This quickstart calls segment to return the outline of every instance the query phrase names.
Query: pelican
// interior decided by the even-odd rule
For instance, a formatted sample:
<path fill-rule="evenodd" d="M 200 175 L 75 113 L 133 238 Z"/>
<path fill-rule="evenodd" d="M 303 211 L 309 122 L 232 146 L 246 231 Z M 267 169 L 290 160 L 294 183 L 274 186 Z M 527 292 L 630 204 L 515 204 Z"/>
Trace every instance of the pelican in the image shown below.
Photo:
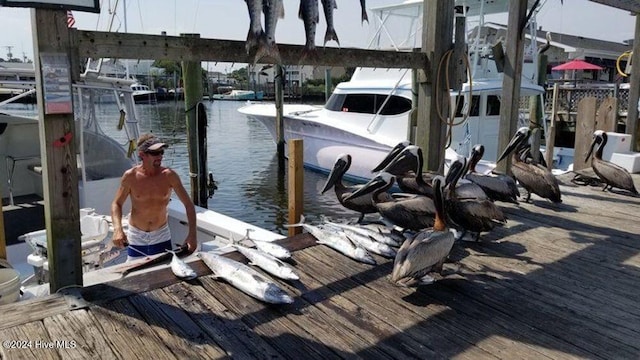
<path fill-rule="evenodd" d="M 433 226 L 435 214 L 435 206 L 433 200 L 426 196 L 414 194 L 396 194 L 392 197 L 386 191 L 394 185 L 395 177 L 387 172 L 381 172 L 361 188 L 345 198 L 345 200 L 365 194 L 372 193 L 373 202 L 381 216 L 387 219 L 395 225 L 404 229 L 419 230 Z"/>
<path fill-rule="evenodd" d="M 423 173 L 422 169 L 424 162 L 423 154 L 421 148 L 415 145 L 407 145 L 390 161 L 382 171 L 387 172 L 395 176 L 400 189 L 405 192 L 433 197 L 433 190 L 431 184 L 431 179 L 437 174 L 429 173 Z M 422 176 L 418 176 L 415 174 L 422 174 Z"/>
<path fill-rule="evenodd" d="M 511 170 L 514 176 L 527 192 L 527 197 L 525 202 L 529 202 L 531 197 L 532 192 L 555 203 L 562 203 L 558 182 L 554 175 L 546 168 L 540 165 L 526 162 L 523 156 L 518 155 L 521 151 L 527 147 L 527 141 L 531 132 L 528 127 L 520 127 L 500 156 L 497 161 L 498 162 L 505 158 L 509 154 L 513 153 Z"/>
<path fill-rule="evenodd" d="M 361 222 L 366 214 L 375 213 L 378 211 L 376 207 L 373 203 L 371 194 L 354 197 L 347 200 L 345 198 L 363 186 L 364 185 L 359 185 L 345 186 L 342 181 L 343 176 L 348 170 L 351 164 L 352 159 L 349 154 L 340 154 L 337 158 L 325 184 L 321 192 L 323 194 L 331 188 L 333 187 L 338 200 L 345 208 L 361 213 L 357 221 L 357 222 Z"/>
<path fill-rule="evenodd" d="M 466 170 L 466 159 L 462 159 L 463 166 L 457 166 L 458 159 L 451 167 L 449 172 L 450 176 L 446 196 L 446 212 L 452 222 L 462 229 L 462 233 L 459 238 L 461 239 L 467 231 L 476 232 L 476 241 L 479 241 L 480 233 L 492 230 L 498 224 L 506 223 L 506 219 L 502 211 L 487 197 L 477 197 L 467 196 L 466 192 L 459 192 L 460 187 L 456 187 L 458 181 Z"/>
<path fill-rule="evenodd" d="M 489 198 L 494 201 L 500 201 L 518 204 L 519 191 L 513 178 L 507 175 L 485 174 L 480 174 L 475 171 L 475 167 L 484 154 L 484 145 L 478 144 L 473 147 L 470 158 L 468 172 L 464 177 L 464 178 L 481 187 Z"/>
<path fill-rule="evenodd" d="M 627 170 L 618 165 L 602 159 L 603 150 L 607 142 L 607 133 L 601 130 L 596 130 L 593 135 L 593 140 L 587 155 L 585 161 L 593 154 L 591 165 L 596 174 L 605 184 L 603 191 L 614 187 L 626 190 L 637 195 L 638 193 L 635 187 L 631 176 Z"/>
<path fill-rule="evenodd" d="M 468 163 L 466 158 L 460 158 L 453 162 L 450 167 L 445 179 L 445 184 L 451 184 L 456 176 L 457 177 L 455 185 L 456 193 L 459 198 L 471 198 L 481 200 L 490 200 L 490 199 L 481 187 L 470 181 L 461 179 L 461 174 L 466 174 Z"/>
<path fill-rule="evenodd" d="M 385 168 L 403 149 L 410 145 L 412 145 L 410 141 L 404 140 L 399 143 L 390 150 L 386 156 L 371 172 L 373 173 L 378 172 Z M 411 169 L 411 168 L 404 170 L 407 171 Z"/>
<path fill-rule="evenodd" d="M 444 179 L 440 176 L 436 176 L 433 180 L 432 184 L 434 189 L 434 200 L 436 211 L 434 224 L 432 228 L 419 232 L 412 238 L 406 240 L 402 245 L 397 253 L 391 277 L 391 281 L 398 286 L 414 286 L 419 284 L 434 281 L 428 275 L 429 273 L 436 272 L 440 273 L 444 262 L 451 250 L 455 241 L 454 235 L 449 230 L 446 223 L 444 211 L 444 200 L 443 193 Z"/>

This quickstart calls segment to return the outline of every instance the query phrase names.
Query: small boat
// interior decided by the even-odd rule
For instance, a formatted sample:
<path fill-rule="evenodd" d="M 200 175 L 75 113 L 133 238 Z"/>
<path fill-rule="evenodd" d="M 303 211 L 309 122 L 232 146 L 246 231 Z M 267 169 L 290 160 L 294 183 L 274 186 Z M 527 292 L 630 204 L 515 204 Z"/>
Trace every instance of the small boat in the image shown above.
<path fill-rule="evenodd" d="M 264 93 L 261 91 L 256 92 L 251 90 L 242 90 L 234 89 L 230 91 L 220 94 L 215 94 L 211 96 L 212 99 L 217 100 L 229 100 L 236 101 L 257 100 L 263 100 Z"/>
<path fill-rule="evenodd" d="M 157 103 L 157 99 L 156 92 L 152 90 L 146 85 L 138 83 L 134 83 L 130 85 L 133 94 L 133 98 L 136 103 L 140 103 L 153 104 Z"/>

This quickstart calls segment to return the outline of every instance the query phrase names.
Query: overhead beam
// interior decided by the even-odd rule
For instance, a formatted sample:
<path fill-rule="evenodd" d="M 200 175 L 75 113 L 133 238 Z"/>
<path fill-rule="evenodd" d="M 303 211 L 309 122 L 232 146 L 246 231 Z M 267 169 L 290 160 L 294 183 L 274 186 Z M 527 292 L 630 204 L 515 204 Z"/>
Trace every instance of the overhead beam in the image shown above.
<path fill-rule="evenodd" d="M 239 41 L 197 38 L 189 38 L 172 36 L 73 30 L 72 35 L 78 47 L 80 56 L 88 58 L 149 59 L 163 60 L 253 63 L 254 57 L 246 52 L 245 41 Z M 386 51 L 346 48 L 317 47 L 318 56 L 312 59 L 305 59 L 302 64 L 299 58 L 305 46 L 299 45 L 277 44 L 283 64 L 289 64 L 335 66 L 349 67 L 412 68 L 420 69 L 429 68 L 429 62 L 427 56 L 420 52 L 408 52 Z M 272 59 L 265 59 L 258 62 L 269 63 Z"/>

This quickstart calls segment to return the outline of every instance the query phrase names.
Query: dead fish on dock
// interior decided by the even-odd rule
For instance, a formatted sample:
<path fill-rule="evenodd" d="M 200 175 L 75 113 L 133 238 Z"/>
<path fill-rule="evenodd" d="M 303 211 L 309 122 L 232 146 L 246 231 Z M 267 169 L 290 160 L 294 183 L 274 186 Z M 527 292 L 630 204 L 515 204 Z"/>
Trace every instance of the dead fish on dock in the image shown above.
<path fill-rule="evenodd" d="M 171 250 L 166 250 L 173 255 L 170 265 L 172 271 L 177 277 L 185 280 L 189 280 L 193 279 L 197 277 L 197 273 L 184 261 L 177 256 L 176 252 Z"/>
<path fill-rule="evenodd" d="M 250 53 L 253 49 L 257 49 L 259 45 L 260 40 L 265 36 L 263 29 L 261 20 L 262 8 L 262 0 L 244 0 L 247 4 L 250 20 L 250 27 L 248 32 L 245 46 L 247 53 Z"/>
<path fill-rule="evenodd" d="M 330 222 L 324 222 L 323 227 L 327 226 L 335 229 L 338 231 L 343 231 L 347 237 L 369 251 L 387 258 L 392 258 L 396 256 L 396 251 L 388 245 L 384 243 L 375 240 L 366 234 L 362 232 L 355 226 Z"/>
<path fill-rule="evenodd" d="M 267 56 L 273 59 L 276 63 L 280 64 L 281 60 L 278 48 L 275 39 L 276 26 L 279 18 L 284 18 L 284 6 L 282 0 L 262 0 L 262 8 L 264 15 L 264 19 L 265 23 L 263 40 L 260 42 L 258 51 L 253 62 L 256 63 L 263 57 Z"/>
<path fill-rule="evenodd" d="M 153 256 L 147 256 L 144 261 L 137 263 L 128 267 L 125 267 L 123 271 L 117 270 L 115 272 L 121 272 L 123 278 L 124 277 L 133 272 L 149 268 L 166 262 L 173 256 L 172 253 L 166 252 L 161 254 Z M 179 256 L 187 249 L 183 247 L 178 247 L 174 252 Z"/>
<path fill-rule="evenodd" d="M 260 273 L 248 266 L 239 262 L 211 252 L 204 252 L 200 251 L 197 255 L 211 270 L 216 278 L 221 278 L 248 295 L 265 302 L 275 304 L 288 304 L 293 303 L 293 299 L 282 289 L 276 284 Z"/>
<path fill-rule="evenodd" d="M 366 224 L 368 225 L 360 224 L 355 225 L 336 223 L 330 223 L 330 224 L 367 236 L 380 243 L 390 246 L 399 247 L 404 242 L 405 238 L 400 232 L 387 228 L 383 225 L 381 225 L 374 227 L 374 224 Z"/>
<path fill-rule="evenodd" d="M 279 278 L 286 280 L 299 280 L 299 276 L 295 272 L 292 267 L 275 257 L 269 254 L 259 250 L 247 247 L 237 243 L 234 240 L 233 247 L 249 260 L 249 264 L 262 268 L 265 271 Z"/>
<path fill-rule="evenodd" d="M 247 229 L 246 234 L 244 238 L 238 241 L 247 240 L 252 242 L 258 250 L 271 255 L 281 260 L 286 260 L 291 258 L 291 254 L 289 250 L 282 246 L 269 241 L 251 239 L 249 235 L 251 229 Z"/>
<path fill-rule="evenodd" d="M 300 223 L 295 224 L 283 225 L 286 227 L 292 227 L 301 226 L 315 237 L 318 243 L 325 245 L 357 261 L 369 264 L 375 265 L 376 263 L 375 259 L 368 253 L 366 249 L 349 238 L 344 232 L 338 231 L 334 228 L 324 228 L 304 223 L 304 216 L 301 215 Z"/>

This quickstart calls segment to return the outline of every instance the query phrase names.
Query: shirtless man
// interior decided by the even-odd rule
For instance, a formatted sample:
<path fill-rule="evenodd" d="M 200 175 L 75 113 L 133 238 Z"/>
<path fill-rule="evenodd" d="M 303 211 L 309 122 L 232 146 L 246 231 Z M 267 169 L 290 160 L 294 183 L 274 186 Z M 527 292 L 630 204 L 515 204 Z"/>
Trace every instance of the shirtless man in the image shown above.
<path fill-rule="evenodd" d="M 121 248 L 128 245 L 128 260 L 148 255 L 159 254 L 172 247 L 168 222 L 168 212 L 167 207 L 173 190 L 185 207 L 188 223 L 188 233 L 183 245 L 187 247 L 189 254 L 197 248 L 195 207 L 176 172 L 161 165 L 164 149 L 168 146 L 152 134 L 144 134 L 139 139 L 137 148 L 139 157 L 143 163 L 124 172 L 121 182 L 111 206 L 111 212 L 114 230 L 112 240 L 115 246 Z M 129 195 L 131 199 L 131 211 L 127 234 L 122 229 L 122 207 Z"/>

